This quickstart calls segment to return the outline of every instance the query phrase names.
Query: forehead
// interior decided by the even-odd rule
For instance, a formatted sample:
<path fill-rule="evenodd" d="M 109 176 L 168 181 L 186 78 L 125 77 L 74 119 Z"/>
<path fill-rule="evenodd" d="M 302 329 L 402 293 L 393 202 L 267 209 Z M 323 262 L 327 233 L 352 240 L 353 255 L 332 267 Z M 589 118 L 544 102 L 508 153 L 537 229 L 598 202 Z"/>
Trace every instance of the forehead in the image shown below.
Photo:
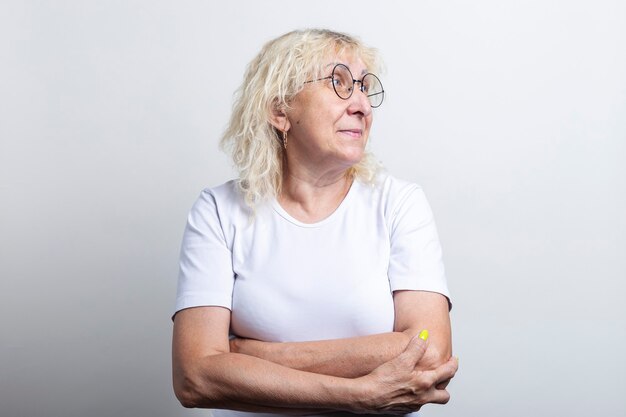
<path fill-rule="evenodd" d="M 324 67 L 324 72 L 332 71 L 338 64 L 343 64 L 343 66 L 347 67 L 351 73 L 355 76 L 359 75 L 362 76 L 368 73 L 368 70 L 362 64 L 360 65 L 352 65 L 349 63 L 337 61 L 338 62 L 333 62 Z"/>
<path fill-rule="evenodd" d="M 364 75 L 368 72 L 367 64 L 358 56 L 351 54 L 346 54 L 342 55 L 338 55 L 332 56 L 323 61 L 321 71 L 322 69 L 322 73 L 329 73 L 338 64 L 342 64 L 349 68 L 350 72 L 354 75 Z"/>

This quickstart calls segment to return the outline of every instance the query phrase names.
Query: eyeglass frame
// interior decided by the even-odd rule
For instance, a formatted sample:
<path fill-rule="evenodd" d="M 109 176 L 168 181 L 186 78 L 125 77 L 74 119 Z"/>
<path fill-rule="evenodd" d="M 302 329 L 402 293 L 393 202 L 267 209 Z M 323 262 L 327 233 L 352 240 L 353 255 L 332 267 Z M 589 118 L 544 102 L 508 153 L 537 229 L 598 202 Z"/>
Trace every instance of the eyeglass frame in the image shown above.
<path fill-rule="evenodd" d="M 337 63 L 333 68 L 330 76 L 320 78 L 313 80 L 305 81 L 305 84 L 316 82 L 329 79 L 334 81 L 334 76 L 336 68 L 341 66 L 345 68 L 348 72 L 352 81 L 352 86 L 350 89 L 350 94 L 345 98 L 341 96 L 337 90 L 334 82 L 332 83 L 333 89 L 336 94 L 339 98 L 343 100 L 347 100 L 351 98 L 354 92 L 354 85 L 358 82 L 360 85 L 359 90 L 365 94 L 368 98 L 371 108 L 377 108 L 381 106 L 384 100 L 385 91 L 381 81 L 378 76 L 372 73 L 368 73 L 364 74 L 361 80 L 353 79 L 352 73 L 347 65 L 341 63 Z M 381 87 L 381 91 L 373 94 L 368 94 L 363 91 L 364 86 L 362 81 L 368 76 L 373 76 L 377 80 Z M 382 98 L 379 104 L 375 106 L 371 104 L 372 102 L 369 97 L 382 94 Z"/>

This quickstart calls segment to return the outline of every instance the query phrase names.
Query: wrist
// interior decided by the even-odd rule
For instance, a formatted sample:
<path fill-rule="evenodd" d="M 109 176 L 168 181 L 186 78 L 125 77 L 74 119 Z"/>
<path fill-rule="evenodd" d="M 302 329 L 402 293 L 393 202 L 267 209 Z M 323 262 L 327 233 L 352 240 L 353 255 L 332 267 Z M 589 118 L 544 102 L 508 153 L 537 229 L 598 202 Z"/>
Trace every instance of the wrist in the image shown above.
<path fill-rule="evenodd" d="M 360 414 L 372 413 L 373 408 L 371 401 L 375 396 L 375 391 L 370 375 L 361 377 L 347 380 L 346 392 L 345 392 L 344 396 L 348 401 L 348 406 L 347 410 L 353 413 Z"/>

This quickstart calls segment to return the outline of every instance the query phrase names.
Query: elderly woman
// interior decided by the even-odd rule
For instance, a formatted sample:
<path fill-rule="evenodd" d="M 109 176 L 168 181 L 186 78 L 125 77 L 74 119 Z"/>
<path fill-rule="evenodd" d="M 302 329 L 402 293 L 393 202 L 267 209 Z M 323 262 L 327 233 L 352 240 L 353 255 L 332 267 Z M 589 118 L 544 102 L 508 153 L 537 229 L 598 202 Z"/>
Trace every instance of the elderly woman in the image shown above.
<path fill-rule="evenodd" d="M 377 75 L 379 61 L 376 52 L 350 36 L 325 30 L 292 31 L 268 43 L 249 66 L 221 144 L 231 150 L 240 178 L 203 191 L 190 212 L 182 246 L 173 340 L 173 375 L 175 395 L 185 407 L 213 408 L 217 417 L 264 413 L 283 414 L 367 413 L 376 414 L 406 414 L 418 411 L 423 404 L 448 402 L 447 384 L 457 370 L 457 361 L 451 357 L 448 293 L 433 216 L 420 187 L 385 174 L 366 148 L 373 119 L 373 109 L 382 104 L 385 92 Z"/>

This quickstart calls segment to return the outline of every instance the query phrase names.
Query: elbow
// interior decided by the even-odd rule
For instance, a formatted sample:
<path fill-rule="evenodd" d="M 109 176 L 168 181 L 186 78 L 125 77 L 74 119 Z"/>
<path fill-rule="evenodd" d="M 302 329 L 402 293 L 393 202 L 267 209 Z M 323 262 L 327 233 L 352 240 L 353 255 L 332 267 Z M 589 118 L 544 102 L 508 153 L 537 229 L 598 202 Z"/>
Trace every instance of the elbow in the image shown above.
<path fill-rule="evenodd" d="M 174 393 L 176 397 L 182 406 L 186 408 L 197 408 L 200 402 L 199 399 L 198 390 L 194 387 L 196 386 L 190 378 L 186 376 L 175 377 L 175 375 L 173 383 Z"/>
<path fill-rule="evenodd" d="M 176 396 L 180 403 L 184 408 L 189 408 L 189 409 L 198 407 L 196 399 L 191 395 L 187 392 L 176 392 Z"/>
<path fill-rule="evenodd" d="M 445 363 L 449 360 L 451 356 L 451 352 L 445 349 L 441 349 L 441 348 L 435 345 L 429 345 L 427 350 L 422 358 L 419 362 L 420 365 L 429 369 L 434 369 Z"/>
<path fill-rule="evenodd" d="M 183 407 L 188 408 L 223 408 L 228 399 L 227 394 L 222 383 L 216 379 L 216 373 L 213 367 L 210 366 L 210 361 L 203 359 L 182 359 L 175 356 L 173 363 L 172 373 L 173 389 L 175 396 Z"/>
<path fill-rule="evenodd" d="M 197 404 L 193 399 L 192 397 L 188 396 L 184 393 L 180 394 L 176 394 L 177 398 L 182 406 L 185 408 L 191 409 L 193 408 L 197 408 Z"/>
<path fill-rule="evenodd" d="M 174 394 L 182 406 L 186 408 L 219 408 L 218 402 L 214 400 L 215 395 L 199 375 L 197 375 L 181 372 L 176 375 L 175 373 L 173 382 Z"/>
<path fill-rule="evenodd" d="M 437 340 L 431 340 L 423 357 L 419 360 L 418 365 L 421 369 L 428 369 L 432 370 L 444 364 L 450 359 L 452 354 L 451 345 L 449 338 L 443 340 L 435 338 Z M 417 333 L 413 330 L 403 332 L 409 341 Z"/>

